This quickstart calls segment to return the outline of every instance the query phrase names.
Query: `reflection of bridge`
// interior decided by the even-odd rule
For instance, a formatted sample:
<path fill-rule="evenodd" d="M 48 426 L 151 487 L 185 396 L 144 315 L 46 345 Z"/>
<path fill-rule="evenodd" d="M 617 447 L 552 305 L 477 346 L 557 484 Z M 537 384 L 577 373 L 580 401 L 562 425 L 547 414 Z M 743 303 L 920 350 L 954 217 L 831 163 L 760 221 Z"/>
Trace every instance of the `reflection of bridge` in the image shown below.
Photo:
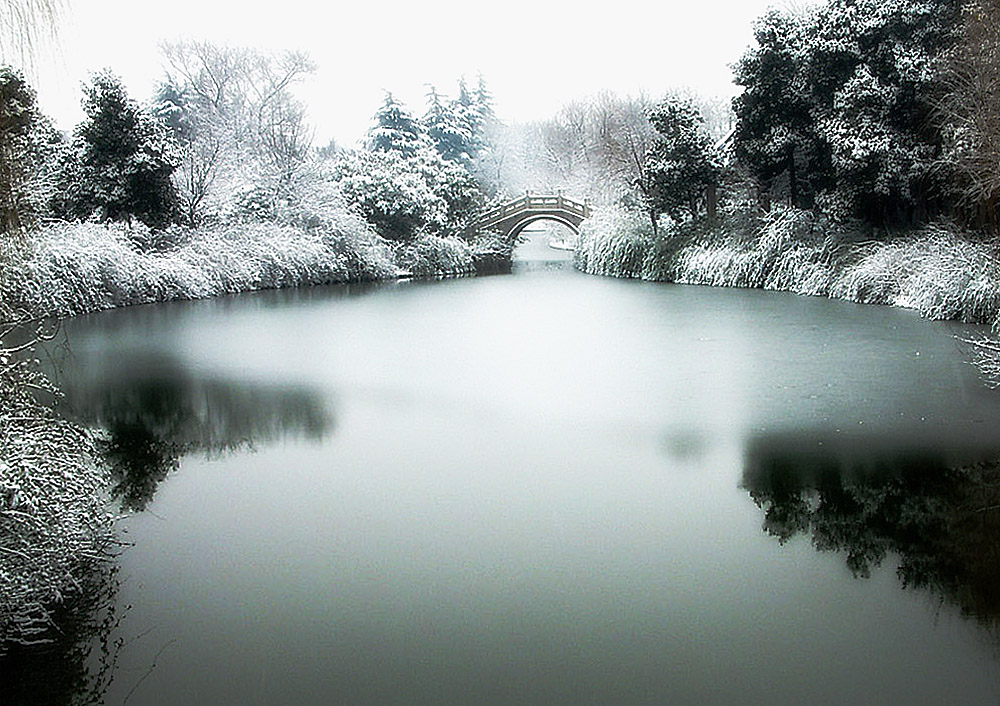
<path fill-rule="evenodd" d="M 525 227 L 538 220 L 549 220 L 561 223 L 570 228 L 574 234 L 578 234 L 580 224 L 592 214 L 588 202 L 581 203 L 560 195 L 533 195 L 529 194 L 483 213 L 473 225 L 476 230 L 488 230 L 500 233 L 513 242 Z"/>

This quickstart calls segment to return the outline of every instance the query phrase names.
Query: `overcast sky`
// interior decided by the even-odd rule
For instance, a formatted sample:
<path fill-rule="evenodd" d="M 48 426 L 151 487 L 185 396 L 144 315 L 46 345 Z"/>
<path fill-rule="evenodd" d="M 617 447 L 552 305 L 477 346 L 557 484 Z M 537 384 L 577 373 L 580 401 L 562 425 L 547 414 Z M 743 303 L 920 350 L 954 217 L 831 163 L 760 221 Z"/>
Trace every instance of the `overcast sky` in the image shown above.
<path fill-rule="evenodd" d="M 268 3 L 197 0 L 142 2 L 135 0 L 66 0 L 57 47 L 41 46 L 32 77 L 42 109 L 67 130 L 80 119 L 80 85 L 90 72 L 108 67 L 121 77 L 134 98 L 147 100 L 162 72 L 158 43 L 164 40 L 196 39 L 237 46 L 304 50 L 319 68 L 297 92 L 306 100 L 319 145 L 332 138 L 347 146 L 362 138 L 386 89 L 396 94 L 416 114 L 423 113 L 427 84 L 434 84 L 441 93 L 454 94 L 457 79 L 464 74 L 471 85 L 481 72 L 494 96 L 498 115 L 508 123 L 551 117 L 563 104 L 609 89 L 619 93 L 658 96 L 673 88 L 692 88 L 707 96 L 733 95 L 730 67 L 752 40 L 751 23 L 772 5 L 788 7 L 788 0 L 611 0 L 590 3 L 561 0 L 508 0 L 494 4 L 467 0 L 314 2 L 295 0 Z"/>

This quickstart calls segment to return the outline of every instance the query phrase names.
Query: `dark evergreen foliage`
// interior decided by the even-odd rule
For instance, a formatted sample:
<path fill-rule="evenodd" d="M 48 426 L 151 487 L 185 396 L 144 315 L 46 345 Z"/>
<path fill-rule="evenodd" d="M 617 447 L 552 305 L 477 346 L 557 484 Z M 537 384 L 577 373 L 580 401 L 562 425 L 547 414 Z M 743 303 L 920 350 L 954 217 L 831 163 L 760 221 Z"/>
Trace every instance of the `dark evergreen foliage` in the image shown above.
<path fill-rule="evenodd" d="M 809 208 L 817 204 L 837 215 L 854 216 L 879 226 L 904 226 L 921 222 L 946 211 L 941 173 L 934 168 L 941 154 L 942 138 L 932 119 L 933 106 L 942 93 L 939 59 L 953 43 L 958 7 L 956 0 L 924 0 L 914 3 L 901 0 L 835 0 L 802 14 L 772 11 L 759 20 L 755 29 L 756 43 L 735 67 L 735 80 L 745 91 L 733 101 L 737 120 L 734 154 L 757 182 L 765 209 L 771 198 L 782 198 L 794 206 Z"/>
<path fill-rule="evenodd" d="M 374 116 L 374 124 L 368 135 L 368 145 L 373 151 L 388 152 L 397 152 L 405 157 L 413 157 L 425 140 L 425 133 L 421 125 L 391 93 L 386 92 L 385 100 Z"/>
<path fill-rule="evenodd" d="M 706 130 L 703 118 L 690 101 L 668 98 L 657 105 L 649 112 L 648 117 L 659 138 L 654 142 L 643 177 L 645 184 L 644 192 L 654 213 L 664 213 L 678 223 L 686 217 L 697 217 L 705 192 L 718 186 L 722 170 L 717 158 L 713 143 Z"/>
<path fill-rule="evenodd" d="M 108 71 L 95 75 L 86 90 L 83 105 L 86 117 L 76 130 L 72 150 L 64 161 L 62 177 L 64 188 L 58 207 L 66 217 L 85 218 L 95 213 L 103 220 L 128 220 L 133 217 L 153 228 L 163 228 L 176 217 L 177 198 L 171 176 L 177 164 L 173 143 L 166 127 L 128 96 L 120 81 Z"/>

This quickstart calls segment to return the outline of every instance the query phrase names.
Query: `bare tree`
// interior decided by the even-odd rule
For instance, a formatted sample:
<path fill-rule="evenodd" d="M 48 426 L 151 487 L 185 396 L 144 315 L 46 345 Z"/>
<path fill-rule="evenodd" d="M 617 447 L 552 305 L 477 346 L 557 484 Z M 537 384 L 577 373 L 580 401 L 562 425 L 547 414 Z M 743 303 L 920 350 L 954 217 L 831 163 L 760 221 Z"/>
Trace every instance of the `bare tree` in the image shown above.
<path fill-rule="evenodd" d="M 184 162 L 178 172 L 178 185 L 189 223 L 195 224 L 214 190 L 223 182 L 245 179 L 248 173 L 263 172 L 276 179 L 277 184 L 283 184 L 305 159 L 312 145 L 313 133 L 306 123 L 304 106 L 291 92 L 292 87 L 315 69 L 307 55 L 298 52 L 266 53 L 250 49 L 218 46 L 207 42 L 179 42 L 160 45 L 167 67 L 168 81 L 182 105 L 178 108 L 184 115 L 185 124 L 179 137 L 183 150 Z"/>

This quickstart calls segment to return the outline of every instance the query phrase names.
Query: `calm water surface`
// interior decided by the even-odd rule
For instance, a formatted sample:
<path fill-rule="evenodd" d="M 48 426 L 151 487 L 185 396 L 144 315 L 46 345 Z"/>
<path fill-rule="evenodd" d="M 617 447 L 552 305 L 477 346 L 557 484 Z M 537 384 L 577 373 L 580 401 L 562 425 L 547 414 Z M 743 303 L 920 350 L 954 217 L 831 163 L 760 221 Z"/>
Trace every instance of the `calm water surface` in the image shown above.
<path fill-rule="evenodd" d="M 280 292 L 111 312 L 68 322 L 60 361 L 67 411 L 106 432 L 120 471 L 119 500 L 134 511 L 122 524 L 132 545 L 121 557 L 117 662 L 106 698 L 108 704 L 996 704 L 1000 695 L 1000 668 L 989 577 L 996 577 L 996 534 L 961 534 L 944 468 L 1000 457 L 1000 394 L 982 387 L 948 324 L 930 323 L 909 312 L 773 293 L 638 283 L 591 277 L 536 261 L 510 276 Z"/>

